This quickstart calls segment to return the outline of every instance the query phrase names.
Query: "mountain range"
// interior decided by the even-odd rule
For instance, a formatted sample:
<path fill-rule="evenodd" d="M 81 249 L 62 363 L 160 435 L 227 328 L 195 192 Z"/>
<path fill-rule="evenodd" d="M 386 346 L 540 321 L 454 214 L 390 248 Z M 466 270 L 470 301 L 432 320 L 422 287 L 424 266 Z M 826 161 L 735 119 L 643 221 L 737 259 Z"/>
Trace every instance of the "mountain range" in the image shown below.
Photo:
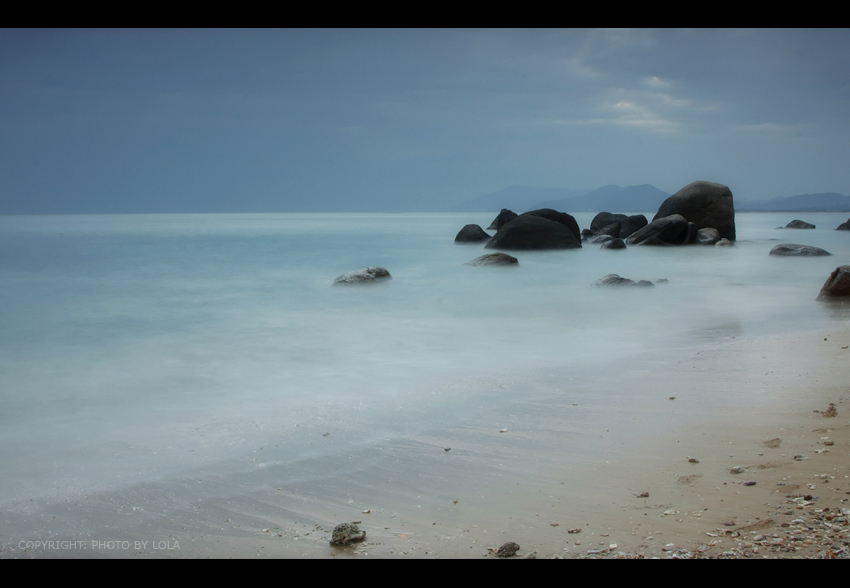
<path fill-rule="evenodd" d="M 504 207 L 517 212 L 546 208 L 567 212 L 654 213 L 669 194 L 650 184 L 625 187 L 610 185 L 593 190 L 585 190 L 550 188 L 537 188 L 525 186 L 513 186 L 468 200 L 447 211 L 451 212 L 497 212 Z M 835 193 L 820 193 L 783 197 L 759 201 L 735 201 L 736 212 L 850 212 L 850 197 Z"/>

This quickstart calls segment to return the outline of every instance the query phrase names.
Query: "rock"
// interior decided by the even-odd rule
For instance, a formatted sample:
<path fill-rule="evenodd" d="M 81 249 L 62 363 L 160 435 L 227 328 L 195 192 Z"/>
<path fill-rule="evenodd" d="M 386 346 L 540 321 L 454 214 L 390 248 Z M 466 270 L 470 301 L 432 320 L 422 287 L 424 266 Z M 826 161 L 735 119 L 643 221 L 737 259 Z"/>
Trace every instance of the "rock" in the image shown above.
<path fill-rule="evenodd" d="M 623 239 L 618 238 L 616 239 L 612 239 L 605 242 L 601 245 L 600 249 L 627 249 L 626 245 Z"/>
<path fill-rule="evenodd" d="M 391 279 L 391 275 L 386 269 L 379 267 L 369 267 L 345 273 L 334 280 L 333 285 L 351 285 L 368 284 Z"/>
<path fill-rule="evenodd" d="M 645 245 L 661 245 L 684 244 L 687 238 L 689 222 L 682 215 L 674 214 L 669 216 L 655 219 L 642 228 L 638 230 L 626 239 L 626 243 L 630 245 L 642 244 Z"/>
<path fill-rule="evenodd" d="M 589 242 L 593 244 L 605 244 L 615 239 L 612 236 L 607 234 L 598 234 L 589 239 Z"/>
<path fill-rule="evenodd" d="M 730 247 L 735 246 L 733 242 L 727 239 L 723 238 L 722 238 L 714 245 L 717 247 Z"/>
<path fill-rule="evenodd" d="M 640 214 L 641 215 L 633 215 L 620 222 L 620 227 L 619 238 L 625 239 L 638 230 L 644 227 L 648 224 L 648 220 L 644 215 Z"/>
<path fill-rule="evenodd" d="M 488 240 L 492 237 L 487 233 L 477 224 L 467 224 L 459 231 L 455 238 L 455 243 L 476 243 Z"/>
<path fill-rule="evenodd" d="M 698 230 L 696 236 L 696 242 L 700 244 L 713 245 L 720 241 L 721 239 L 719 232 L 713 228 L 704 228 Z"/>
<path fill-rule="evenodd" d="M 786 225 L 785 228 L 790 229 L 814 229 L 817 227 L 813 224 L 811 224 L 801 220 L 793 220 Z"/>
<path fill-rule="evenodd" d="M 850 219 L 848 219 L 848 221 L 839 225 L 836 229 L 837 230 L 845 230 L 850 231 Z"/>
<path fill-rule="evenodd" d="M 514 542 L 507 542 L 500 546 L 496 552 L 497 557 L 503 558 L 507 558 L 512 557 L 516 555 L 520 548 L 518 544 Z"/>
<path fill-rule="evenodd" d="M 625 214 L 615 214 L 608 212 L 600 212 L 592 219 L 589 230 L 595 234 L 600 232 L 605 227 L 615 223 L 618 225 L 618 232 L 619 230 L 619 223 L 628 218 Z"/>
<path fill-rule="evenodd" d="M 562 223 L 539 216 L 526 213 L 505 224 L 485 246 L 485 248 L 504 250 L 536 250 L 581 248 L 580 237 L 577 227 L 575 233 Z"/>
<path fill-rule="evenodd" d="M 498 231 L 503 225 L 509 222 L 517 217 L 517 213 L 505 208 L 503 208 L 488 228 L 488 230 L 494 230 Z"/>
<path fill-rule="evenodd" d="M 850 265 L 844 265 L 836 268 L 831 274 L 824 284 L 817 298 L 819 300 L 836 297 L 846 297 L 850 296 Z"/>
<path fill-rule="evenodd" d="M 464 264 L 464 265 L 475 266 L 507 266 L 518 265 L 518 259 L 505 253 L 494 253 L 483 255 Z"/>
<path fill-rule="evenodd" d="M 593 283 L 594 286 L 633 286 L 654 287 L 653 283 L 646 280 L 642 280 L 638 282 L 625 278 L 623 278 L 616 274 L 609 274 Z"/>
<path fill-rule="evenodd" d="M 727 186 L 715 183 L 703 181 L 697 181 L 686 186 L 665 200 L 661 205 L 653 221 L 676 214 L 680 215 L 694 224 L 697 230 L 704 228 L 712 227 L 718 230 L 722 238 L 726 238 L 733 242 L 736 238 L 733 197 L 731 191 Z"/>
<path fill-rule="evenodd" d="M 365 531 L 360 531 L 358 525 L 353 523 L 341 523 L 334 528 L 330 542 L 331 546 L 342 546 L 364 541 L 365 539 Z"/>
<path fill-rule="evenodd" d="M 775 246 L 770 250 L 769 255 L 774 256 L 827 256 L 832 254 L 820 248 L 805 245 L 795 244 L 781 244 Z"/>
<path fill-rule="evenodd" d="M 571 231 L 575 237 L 575 238 L 580 244 L 581 238 L 581 233 L 577 222 L 574 217 L 564 212 L 560 212 L 547 208 L 524 212 L 521 216 L 531 215 L 548 219 L 563 225 Z"/>

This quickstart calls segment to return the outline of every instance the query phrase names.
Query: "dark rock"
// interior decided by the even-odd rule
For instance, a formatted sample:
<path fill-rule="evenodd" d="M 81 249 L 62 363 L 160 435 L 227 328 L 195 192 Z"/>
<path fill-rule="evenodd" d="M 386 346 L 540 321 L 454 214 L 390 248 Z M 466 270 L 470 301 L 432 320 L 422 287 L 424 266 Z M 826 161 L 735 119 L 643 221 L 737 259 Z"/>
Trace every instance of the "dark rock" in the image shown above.
<path fill-rule="evenodd" d="M 577 222 L 574 217 L 566 213 L 547 208 L 522 213 L 522 216 L 530 215 L 544 218 L 561 224 L 568 228 L 574 235 L 576 240 L 580 243 L 581 239 L 581 233 Z"/>
<path fill-rule="evenodd" d="M 642 214 L 638 215 L 633 215 L 620 222 L 620 227 L 619 238 L 625 239 L 641 228 L 645 227 L 648 223 L 647 218 Z"/>
<path fill-rule="evenodd" d="M 364 541 L 365 539 L 365 531 L 360 531 L 358 525 L 353 523 L 341 523 L 334 528 L 330 542 L 331 545 L 336 546 L 342 546 Z"/>
<path fill-rule="evenodd" d="M 723 238 L 722 238 L 714 245 L 717 247 L 731 247 L 735 246 L 733 242 L 727 239 Z"/>
<path fill-rule="evenodd" d="M 496 553 L 497 557 L 503 558 L 507 558 L 515 556 L 518 551 L 519 551 L 520 547 L 517 543 L 513 542 L 507 542 L 497 549 Z"/>
<path fill-rule="evenodd" d="M 805 245 L 795 244 L 781 244 L 775 246 L 770 250 L 769 255 L 774 256 L 827 256 L 832 254 L 820 248 Z"/>
<path fill-rule="evenodd" d="M 680 215 L 689 221 L 694 223 L 697 230 L 703 228 L 712 227 L 717 229 L 722 237 L 734 241 L 736 237 L 735 229 L 733 195 L 727 186 L 715 183 L 703 181 L 698 181 L 687 185 L 662 203 L 653 221 L 676 214 Z"/>
<path fill-rule="evenodd" d="M 696 241 L 698 244 L 713 245 L 722 239 L 721 238 L 719 233 L 720 232 L 713 228 L 705 228 L 697 230 Z"/>
<path fill-rule="evenodd" d="M 534 250 L 580 248 L 581 246 L 578 230 L 574 233 L 563 224 L 543 217 L 529 214 L 523 214 L 503 226 L 485 246 L 485 248 L 504 250 Z"/>
<path fill-rule="evenodd" d="M 612 239 L 605 242 L 601 245 L 600 249 L 627 249 L 626 245 L 623 239 L 618 238 L 616 239 Z"/>
<path fill-rule="evenodd" d="M 368 284 L 391 279 L 391 275 L 386 269 L 379 267 L 369 267 L 345 273 L 334 280 L 333 285 L 349 285 Z"/>
<path fill-rule="evenodd" d="M 644 227 L 640 229 L 627 238 L 626 242 L 631 245 L 637 244 L 658 245 L 683 244 L 687 238 L 689 222 L 682 216 L 675 214 L 666 217 L 655 219 Z"/>
<path fill-rule="evenodd" d="M 593 244 L 603 244 L 611 241 L 615 238 L 610 235 L 606 234 L 599 234 L 589 239 L 589 242 Z"/>
<path fill-rule="evenodd" d="M 799 219 L 791 221 L 787 224 L 785 228 L 796 229 L 814 229 L 817 227 L 813 224 L 808 223 Z"/>
<path fill-rule="evenodd" d="M 845 230 L 850 231 L 850 219 L 848 219 L 848 221 L 839 225 L 836 229 L 837 230 Z"/>
<path fill-rule="evenodd" d="M 503 208 L 488 228 L 488 230 L 495 230 L 497 231 L 505 224 L 516 218 L 518 215 L 509 209 Z"/>
<path fill-rule="evenodd" d="M 831 274 L 824 284 L 817 298 L 819 300 L 835 297 L 846 297 L 850 296 L 850 265 L 844 265 L 836 268 Z"/>
<path fill-rule="evenodd" d="M 492 237 L 487 233 L 477 224 L 468 224 L 463 227 L 455 237 L 455 243 L 476 243 L 488 240 Z"/>
<path fill-rule="evenodd" d="M 591 240 L 594 236 L 593 232 L 588 229 L 585 229 L 581 231 L 581 240 L 583 241 L 587 241 Z"/>
<path fill-rule="evenodd" d="M 598 233 L 605 227 L 614 223 L 619 223 L 629 218 L 624 214 L 615 214 L 608 212 L 600 212 L 591 220 L 590 229 L 593 233 Z"/>
<path fill-rule="evenodd" d="M 518 259 L 505 253 L 494 253 L 483 255 L 464 264 L 464 265 L 475 266 L 505 266 L 518 265 Z"/>
<path fill-rule="evenodd" d="M 636 282 L 630 279 L 623 278 L 616 274 L 609 274 L 592 284 L 595 286 L 633 286 L 654 287 L 653 283 L 647 280 L 643 280 Z"/>

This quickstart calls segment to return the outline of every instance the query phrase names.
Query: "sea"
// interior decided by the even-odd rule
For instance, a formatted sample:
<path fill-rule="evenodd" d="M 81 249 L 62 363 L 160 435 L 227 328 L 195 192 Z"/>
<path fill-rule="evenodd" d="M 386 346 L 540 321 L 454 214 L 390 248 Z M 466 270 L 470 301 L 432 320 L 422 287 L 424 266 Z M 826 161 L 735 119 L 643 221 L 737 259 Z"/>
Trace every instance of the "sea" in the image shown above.
<path fill-rule="evenodd" d="M 658 430 L 651 418 L 616 420 L 643 400 L 623 393 L 625 373 L 663 375 L 665 366 L 699 350 L 736 340 L 850 324 L 849 307 L 814 300 L 835 267 L 850 263 L 850 232 L 835 230 L 848 213 L 738 213 L 736 246 L 633 247 L 608 251 L 590 243 L 574 250 L 515 252 L 517 267 L 473 267 L 464 264 L 487 252 L 482 245 L 455 245 L 454 236 L 467 223 L 489 227 L 494 213 L 355 213 L 0 216 L 0 554 L 22 554 L 21 540 L 86 537 L 137 538 L 143 533 L 123 514 L 105 522 L 84 511 L 87 499 L 109 497 L 117 512 L 146 512 L 149 517 L 194 507 L 190 499 L 167 503 L 145 494 L 189 486 L 208 505 L 275 489 L 281 516 L 333 526 L 306 506 L 298 489 L 308 488 L 318 504 L 324 487 L 344 504 L 337 482 L 365 472 L 396 472 L 415 493 L 431 482 L 417 477 L 421 439 L 449 456 L 450 434 L 470 422 L 490 421 L 495 436 L 523 406 L 557 399 L 591 409 L 564 417 L 576 420 L 564 434 L 563 459 L 569 460 L 571 446 L 593 451 L 579 439 L 595 420 L 638 437 Z M 331 286 L 337 275 L 368 266 L 386 267 L 393 279 L 363 287 Z M 798 243 L 825 248 L 832 256 L 800 258 L 768 256 L 778 243 Z M 656 284 L 645 288 L 601 288 L 593 283 L 610 273 Z M 795 217 L 817 225 L 815 230 L 781 229 Z M 580 228 L 588 228 L 593 214 L 577 213 Z M 118 504 L 129 492 L 135 502 Z"/>

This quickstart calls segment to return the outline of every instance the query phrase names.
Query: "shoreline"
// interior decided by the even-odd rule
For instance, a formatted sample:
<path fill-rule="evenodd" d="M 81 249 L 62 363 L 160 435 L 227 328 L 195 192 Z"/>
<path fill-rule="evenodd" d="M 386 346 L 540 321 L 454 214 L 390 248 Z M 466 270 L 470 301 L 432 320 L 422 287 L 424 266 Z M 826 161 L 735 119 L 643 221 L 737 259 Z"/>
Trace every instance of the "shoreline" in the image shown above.
<path fill-rule="evenodd" d="M 259 489 L 223 498 L 203 495 L 200 479 L 148 485 L 38 508 L 3 534 L 0 558 L 437 558 L 495 558 L 493 551 L 509 540 L 521 545 L 516 558 L 738 558 L 849 557 L 848 515 L 840 510 L 850 508 L 850 393 L 847 385 L 850 362 L 850 327 L 742 339 L 704 346 L 657 374 L 622 374 L 632 393 L 646 395 L 646 407 L 628 420 L 638 424 L 651 414 L 659 429 L 636 444 L 625 431 L 587 430 L 580 436 L 585 445 L 567 456 L 555 448 L 561 433 L 576 424 L 562 416 L 579 409 L 569 395 L 519 404 L 504 417 L 502 435 L 489 414 L 443 431 L 436 438 L 423 434 L 388 447 L 381 463 L 312 486 Z M 367 540 L 349 547 L 330 547 L 328 543 L 335 523 L 359 521 Z M 20 540 L 90 541 L 86 549 L 20 549 Z M 96 540 L 130 542 L 116 550 Z M 140 520 L 116 529 L 115 520 L 129 521 L 138 515 Z M 698 400 L 716 393 L 717 405 Z M 823 417 L 832 402 L 838 414 Z M 394 459 L 416 462 L 394 468 Z M 452 439 L 452 451 L 445 451 L 446 439 Z"/>

